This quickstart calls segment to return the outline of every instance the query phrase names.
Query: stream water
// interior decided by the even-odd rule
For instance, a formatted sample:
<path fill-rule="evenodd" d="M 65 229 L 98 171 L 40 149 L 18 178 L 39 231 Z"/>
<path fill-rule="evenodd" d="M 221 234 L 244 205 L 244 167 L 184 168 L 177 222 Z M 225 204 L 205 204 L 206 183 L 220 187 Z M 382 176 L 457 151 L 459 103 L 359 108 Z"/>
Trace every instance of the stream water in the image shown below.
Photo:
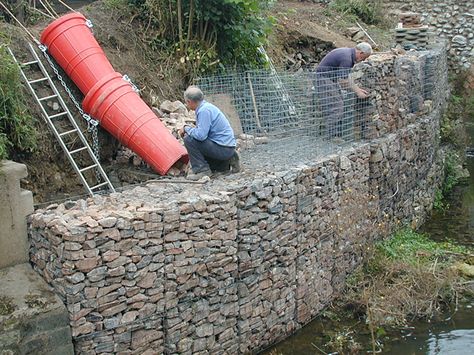
<path fill-rule="evenodd" d="M 410 327 L 395 334 L 393 333 L 384 341 L 382 354 L 395 355 L 461 355 L 474 353 L 474 300 L 460 304 L 456 312 L 444 314 L 432 322 L 414 322 Z M 435 211 L 430 218 L 421 229 L 421 232 L 427 233 L 436 241 L 452 240 L 464 245 L 474 246 L 474 148 L 469 148 L 467 156 L 467 167 L 470 172 L 470 177 L 467 183 L 457 186 L 446 200 L 449 206 L 445 211 Z M 336 325 L 327 320 L 316 319 L 289 338 L 264 352 L 265 355 L 286 355 L 321 354 L 325 353 L 323 349 L 328 340 L 328 334 Z M 372 353 L 372 344 L 370 334 L 357 333 L 358 326 L 355 321 L 351 323 L 347 321 L 342 325 L 358 344 L 362 344 L 362 350 L 354 353 Z M 471 142 L 474 138 L 474 123 L 467 126 L 470 132 Z M 342 327 L 339 322 L 338 328 Z"/>

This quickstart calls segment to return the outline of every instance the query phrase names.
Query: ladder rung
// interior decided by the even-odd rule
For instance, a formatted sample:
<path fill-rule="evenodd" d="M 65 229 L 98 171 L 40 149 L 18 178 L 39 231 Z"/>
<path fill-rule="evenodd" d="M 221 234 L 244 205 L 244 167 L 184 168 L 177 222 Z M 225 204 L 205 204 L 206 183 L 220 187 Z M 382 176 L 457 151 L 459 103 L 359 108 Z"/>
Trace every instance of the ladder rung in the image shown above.
<path fill-rule="evenodd" d="M 98 164 L 94 164 L 94 165 L 89 166 L 79 170 L 81 173 L 85 171 L 89 170 L 98 166 Z"/>
<path fill-rule="evenodd" d="M 77 131 L 77 129 L 73 129 L 68 131 L 58 134 L 60 135 L 58 136 L 62 136 L 67 135 L 73 133 Z"/>
<path fill-rule="evenodd" d="M 25 62 L 20 65 L 25 66 L 35 64 L 39 62 L 36 60 L 32 60 L 34 61 Z"/>
<path fill-rule="evenodd" d="M 49 119 L 59 117 L 67 114 L 67 112 L 62 112 L 57 114 L 49 116 L 48 117 Z"/>
<path fill-rule="evenodd" d="M 30 84 L 31 84 L 44 81 L 49 79 L 46 77 L 43 78 L 37 79 L 29 81 L 27 82 Z"/>
<path fill-rule="evenodd" d="M 86 146 L 79 148 L 72 151 L 69 151 L 70 154 L 73 154 L 87 149 L 87 146 Z"/>
<path fill-rule="evenodd" d="M 108 182 L 104 182 L 102 183 L 101 183 L 95 186 L 90 188 L 90 190 L 94 190 L 102 186 L 108 185 Z"/>
<path fill-rule="evenodd" d="M 55 94 L 53 95 L 47 96 L 39 99 L 37 100 L 42 101 L 57 97 L 57 95 Z"/>

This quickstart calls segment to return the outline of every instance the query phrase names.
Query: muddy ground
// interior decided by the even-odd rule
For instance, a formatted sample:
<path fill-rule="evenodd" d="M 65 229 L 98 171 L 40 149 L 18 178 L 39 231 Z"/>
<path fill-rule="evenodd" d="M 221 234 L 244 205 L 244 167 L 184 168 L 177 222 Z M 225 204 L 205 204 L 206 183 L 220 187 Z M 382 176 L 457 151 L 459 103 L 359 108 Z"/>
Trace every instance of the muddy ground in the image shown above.
<path fill-rule="evenodd" d="M 178 63 L 160 53 L 154 52 L 147 48 L 132 18 L 122 15 L 119 10 L 106 7 L 101 0 L 78 9 L 92 21 L 94 34 L 114 67 L 120 73 L 129 75 L 141 90 L 142 97 L 148 104 L 157 106 L 165 99 L 172 100 L 181 99 L 182 92 L 187 84 L 183 79 L 183 73 Z M 297 69 L 302 65 L 311 68 L 330 50 L 337 47 L 354 45 L 349 28 L 356 25 L 326 6 L 310 2 L 292 1 L 278 1 L 272 11 L 278 21 L 267 48 L 267 52 L 277 67 L 292 70 Z M 28 165 L 29 177 L 23 181 L 23 188 L 33 191 L 35 203 L 39 204 L 85 194 L 83 187 L 43 119 L 31 99 L 31 108 L 33 115 L 37 117 L 36 128 L 39 135 L 39 149 L 33 154 L 14 154 L 12 159 Z M 152 171 L 140 170 L 132 164 L 118 165 L 115 160 L 120 144 L 106 132 L 99 128 L 99 136 L 102 161 L 115 186 L 119 187 L 131 183 L 137 183 L 156 176 Z M 25 51 L 26 38 L 20 28 L 0 22 L 0 30 L 9 34 L 11 47 L 18 52 Z M 373 27 L 365 27 L 383 50 L 390 44 L 390 38 L 384 30 L 379 30 Z M 29 29 L 37 37 L 50 21 L 40 21 Z M 82 102 L 82 94 L 77 90 L 72 82 L 65 80 L 78 100 Z M 82 124 L 86 137 L 91 137 Z M 77 120 L 83 123 L 81 117 L 77 114 Z M 31 97 L 28 91 L 26 98 Z"/>

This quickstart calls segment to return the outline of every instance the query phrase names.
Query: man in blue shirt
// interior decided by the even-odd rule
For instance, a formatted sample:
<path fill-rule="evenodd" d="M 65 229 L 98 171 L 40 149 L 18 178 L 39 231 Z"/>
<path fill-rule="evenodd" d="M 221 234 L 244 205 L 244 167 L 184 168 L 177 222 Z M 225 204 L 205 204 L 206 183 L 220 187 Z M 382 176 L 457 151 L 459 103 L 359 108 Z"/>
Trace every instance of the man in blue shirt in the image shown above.
<path fill-rule="evenodd" d="M 196 115 L 196 127 L 185 126 L 179 131 L 180 135 L 184 137 L 184 143 L 189 156 L 193 173 L 188 175 L 189 179 L 196 180 L 204 176 L 211 176 L 212 173 L 210 165 L 217 161 L 221 163 L 227 163 L 231 172 L 238 172 L 240 169 L 239 160 L 239 156 L 236 150 L 236 142 L 233 131 L 227 119 L 220 109 L 210 103 L 205 101 L 202 91 L 196 86 L 190 86 L 184 93 L 185 102 L 188 108 L 195 111 Z"/>
<path fill-rule="evenodd" d="M 358 44 L 355 48 L 337 48 L 328 53 L 321 61 L 316 71 L 316 92 L 318 96 L 319 105 L 324 118 L 326 119 L 326 129 L 328 138 L 341 137 L 344 133 L 341 126 L 344 109 L 344 100 L 342 88 L 352 90 L 359 99 L 364 99 L 368 97 L 368 92 L 364 89 L 360 88 L 352 79 L 350 75 L 351 70 L 355 64 L 368 58 L 372 53 L 372 47 L 367 43 L 363 42 Z"/>

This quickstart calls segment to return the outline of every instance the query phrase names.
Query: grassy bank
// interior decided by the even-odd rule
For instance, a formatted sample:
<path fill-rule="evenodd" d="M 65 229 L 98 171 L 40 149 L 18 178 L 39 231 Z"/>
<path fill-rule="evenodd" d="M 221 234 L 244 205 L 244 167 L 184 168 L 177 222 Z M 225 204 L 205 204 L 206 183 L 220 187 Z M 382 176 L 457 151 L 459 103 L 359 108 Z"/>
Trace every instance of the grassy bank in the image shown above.
<path fill-rule="evenodd" d="M 373 351 L 378 351 L 382 340 L 389 331 L 406 327 L 416 320 L 431 320 L 446 310 L 455 309 L 461 299 L 474 296 L 468 287 L 474 266 L 474 251 L 463 246 L 448 242 L 441 243 L 432 241 L 426 236 L 407 229 L 398 232 L 387 240 L 377 244 L 368 260 L 349 278 L 347 290 L 323 315 L 332 325 L 326 332 L 326 351 L 345 353 L 352 353 L 361 349 L 361 345 L 355 340 L 354 334 L 366 334 L 372 339 Z"/>

